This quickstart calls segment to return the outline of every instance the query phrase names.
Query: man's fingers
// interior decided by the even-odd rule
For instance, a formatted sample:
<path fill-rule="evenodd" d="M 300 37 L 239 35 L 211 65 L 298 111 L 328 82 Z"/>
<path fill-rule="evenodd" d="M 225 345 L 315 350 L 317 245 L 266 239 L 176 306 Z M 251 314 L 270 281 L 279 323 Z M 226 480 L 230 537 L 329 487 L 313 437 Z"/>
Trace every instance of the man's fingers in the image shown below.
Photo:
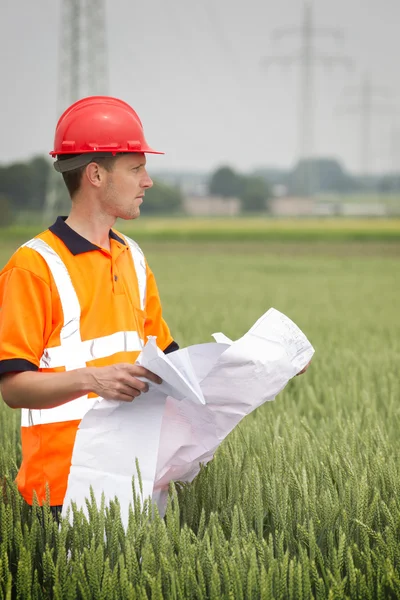
<path fill-rule="evenodd" d="M 110 391 L 104 393 L 103 397 L 110 400 L 115 400 L 119 401 L 130 402 L 134 400 L 141 395 L 141 392 L 138 390 L 125 385 L 125 386 L 117 391 Z"/>
<path fill-rule="evenodd" d="M 117 398 L 118 400 L 126 402 L 130 402 L 134 401 L 137 397 L 138 396 L 129 395 L 125 394 L 121 394 L 119 398 Z M 140 395 L 139 393 L 138 395 Z"/>
<path fill-rule="evenodd" d="M 150 381 L 158 384 L 162 383 L 161 378 L 142 366 L 125 363 L 121 363 L 108 367 L 102 367 L 94 368 L 92 372 L 94 381 L 92 391 L 96 393 L 101 397 L 125 401 L 130 401 L 138 396 L 142 393 L 147 393 Z"/>
<path fill-rule="evenodd" d="M 298 373 L 296 374 L 299 375 L 304 374 L 306 372 L 310 365 L 311 363 L 311 359 L 308 364 Z"/>
<path fill-rule="evenodd" d="M 129 370 L 131 375 L 135 377 L 143 377 L 157 384 L 161 384 L 162 383 L 162 379 L 158 376 L 144 367 L 137 365 L 130 365 L 130 369 Z"/>
<path fill-rule="evenodd" d="M 126 386 L 130 386 L 128 387 L 131 388 L 140 392 L 146 393 L 148 391 L 149 387 L 148 383 L 143 381 L 135 377 L 127 376 L 126 382 Z"/>

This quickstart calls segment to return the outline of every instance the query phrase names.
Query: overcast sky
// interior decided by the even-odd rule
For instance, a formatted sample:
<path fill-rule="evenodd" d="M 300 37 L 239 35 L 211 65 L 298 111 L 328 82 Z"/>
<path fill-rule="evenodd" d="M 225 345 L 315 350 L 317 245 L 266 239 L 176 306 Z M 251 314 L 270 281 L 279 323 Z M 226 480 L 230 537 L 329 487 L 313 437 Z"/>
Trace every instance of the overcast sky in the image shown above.
<path fill-rule="evenodd" d="M 106 0 L 109 85 L 107 93 L 122 98 L 135 108 L 143 121 L 148 143 L 167 154 L 162 157 L 151 157 L 149 164 L 153 170 L 178 168 L 204 170 L 226 162 L 243 172 L 258 166 L 292 166 L 299 149 L 298 108 L 300 81 L 300 66 L 261 68 L 261 57 L 295 53 L 300 46 L 300 39 L 293 36 L 274 42 L 271 35 L 275 28 L 301 26 L 304 0 L 140 0 Z M 354 59 L 354 71 L 339 66 L 329 69 L 319 66 L 315 70 L 314 154 L 339 157 L 352 172 L 360 169 L 360 118 L 357 114 L 338 115 L 338 108 L 360 103 L 356 93 L 344 89 L 358 85 L 367 72 L 373 83 L 383 90 L 375 102 L 381 111 L 372 118 L 372 141 L 371 164 L 374 171 L 400 164 L 399 152 L 391 149 L 391 134 L 400 115 L 393 115 L 400 92 L 400 34 L 400 0 L 315 0 L 313 9 L 315 26 L 340 28 L 345 36 L 342 43 L 323 35 L 315 41 L 319 51 L 327 56 L 346 55 Z M 0 162 L 6 163 L 51 150 L 59 108 L 57 104 L 58 58 L 61 0 L 3 0 L 0 25 L 1 86 L 0 101 Z"/>

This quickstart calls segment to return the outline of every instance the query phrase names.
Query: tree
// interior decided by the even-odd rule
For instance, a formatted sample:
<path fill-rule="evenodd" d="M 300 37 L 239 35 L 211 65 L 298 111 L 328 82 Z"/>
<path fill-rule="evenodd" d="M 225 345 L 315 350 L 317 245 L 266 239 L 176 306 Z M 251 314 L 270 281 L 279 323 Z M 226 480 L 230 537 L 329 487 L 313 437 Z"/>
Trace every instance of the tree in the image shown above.
<path fill-rule="evenodd" d="M 24 208 L 29 201 L 30 193 L 30 169 L 28 165 L 24 163 L 15 163 L 8 166 L 4 166 L 0 168 L 0 193 L 8 197 L 14 208 L 16 210 Z"/>
<path fill-rule="evenodd" d="M 289 188 L 291 193 L 299 195 L 305 195 L 323 192 L 337 192 L 341 193 L 353 191 L 356 185 L 351 176 L 347 174 L 341 165 L 337 160 L 328 158 L 319 158 L 300 160 L 289 176 Z"/>
<path fill-rule="evenodd" d="M 244 189 L 241 196 L 242 204 L 242 210 L 246 212 L 261 212 L 267 210 L 267 202 L 271 195 L 271 191 L 268 185 L 263 178 L 259 177 L 250 176 L 245 178 Z"/>
<path fill-rule="evenodd" d="M 44 204 L 47 190 L 47 187 L 51 166 L 50 162 L 45 158 L 39 156 L 26 163 L 14 163 L 10 165 L 0 167 L 0 194 L 6 195 L 12 204 L 14 210 L 29 209 L 36 209 L 41 210 Z"/>
<path fill-rule="evenodd" d="M 393 173 L 382 176 L 379 180 L 377 184 L 377 190 L 382 193 L 395 193 L 400 191 L 400 174 Z"/>
<path fill-rule="evenodd" d="M 225 166 L 217 169 L 212 175 L 209 182 L 209 190 L 210 194 L 224 197 L 236 197 L 240 199 L 242 203 L 242 210 L 246 212 L 261 212 L 266 210 L 266 205 L 267 201 L 271 196 L 271 192 L 269 184 L 263 176 L 258 176 L 252 175 L 246 176 L 239 174 L 229 167 Z"/>
<path fill-rule="evenodd" d="M 179 212 L 182 208 L 183 200 L 182 195 L 179 189 L 160 182 L 154 181 L 153 187 L 146 191 L 144 201 L 140 208 L 142 214 L 171 214 Z"/>
<path fill-rule="evenodd" d="M 31 171 L 31 185 L 30 208 L 42 210 L 45 204 L 45 201 L 48 190 L 49 179 L 52 166 L 49 160 L 42 156 L 35 157 L 28 163 Z"/>
<path fill-rule="evenodd" d="M 216 170 L 212 175 L 209 182 L 209 191 L 211 195 L 226 197 L 240 197 L 243 192 L 243 178 L 227 165 Z"/>
<path fill-rule="evenodd" d="M 12 208 L 12 204 L 10 200 L 6 195 L 0 194 L 0 228 L 5 227 L 11 224 L 14 218 L 14 214 Z"/>

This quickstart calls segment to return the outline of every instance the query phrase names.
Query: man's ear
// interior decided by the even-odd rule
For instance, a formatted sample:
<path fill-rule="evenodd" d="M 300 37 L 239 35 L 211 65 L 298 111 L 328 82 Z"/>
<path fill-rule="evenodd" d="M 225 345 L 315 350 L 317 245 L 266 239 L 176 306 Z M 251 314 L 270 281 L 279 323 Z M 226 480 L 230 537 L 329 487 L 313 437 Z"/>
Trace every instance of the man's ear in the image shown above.
<path fill-rule="evenodd" d="M 104 178 L 104 170 L 100 165 L 95 162 L 91 162 L 86 166 L 85 171 L 85 176 L 87 179 L 93 186 L 98 187 L 100 186 Z"/>

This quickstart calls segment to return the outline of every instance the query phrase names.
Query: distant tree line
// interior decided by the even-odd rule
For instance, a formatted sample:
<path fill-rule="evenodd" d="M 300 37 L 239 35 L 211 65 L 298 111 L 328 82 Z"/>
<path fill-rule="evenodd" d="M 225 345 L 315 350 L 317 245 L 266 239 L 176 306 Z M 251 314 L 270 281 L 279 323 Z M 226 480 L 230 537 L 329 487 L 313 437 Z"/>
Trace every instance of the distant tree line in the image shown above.
<path fill-rule="evenodd" d="M 19 212 L 31 213 L 35 211 L 40 212 L 44 209 L 47 195 L 49 191 L 50 177 L 58 177 L 58 185 L 64 188 L 64 183 L 61 176 L 54 175 L 52 171 L 52 164 L 47 158 L 39 156 L 25 162 L 18 162 L 4 166 L 0 166 L 0 227 L 10 224 Z M 142 214 L 169 214 L 178 212 L 182 209 L 183 199 L 180 190 L 175 187 L 155 181 L 153 187 L 146 192 L 146 199 L 141 208 Z M 68 199 L 64 204 L 68 206 Z M 68 196 L 65 189 L 64 195 Z"/>
<path fill-rule="evenodd" d="M 243 212 L 259 212 L 268 209 L 268 201 L 272 196 L 272 191 L 275 185 L 284 186 L 287 194 L 293 196 L 306 196 L 322 194 L 336 194 L 334 195 L 357 193 L 400 193 L 400 174 L 364 177 L 351 175 L 343 168 L 339 161 L 333 159 L 317 158 L 308 160 L 300 160 L 292 170 L 276 169 L 259 169 L 250 175 L 241 175 L 228 166 L 221 167 L 212 174 L 209 181 L 209 190 L 210 194 L 226 197 L 236 197 L 241 200 Z"/>
<path fill-rule="evenodd" d="M 294 196 L 322 194 L 341 194 L 374 192 L 381 193 L 400 193 L 400 173 L 363 176 L 349 174 L 338 160 L 329 158 L 314 158 L 316 159 L 301 160 L 291 169 L 259 169 L 254 173 L 263 178 L 273 185 L 282 184 L 286 186 L 289 194 Z"/>
<path fill-rule="evenodd" d="M 269 184 L 263 177 L 255 175 L 250 176 L 239 174 L 227 165 L 216 170 L 212 175 L 209 182 L 209 191 L 211 195 L 226 197 L 235 197 L 241 199 L 242 212 L 261 212 L 267 210 L 267 203 L 272 195 L 271 188 Z"/>
<path fill-rule="evenodd" d="M 272 196 L 273 185 L 280 184 L 286 187 L 288 195 L 297 195 L 331 193 L 336 194 L 369 192 L 394 193 L 400 192 L 400 174 L 388 174 L 383 176 L 359 177 L 350 175 L 337 160 L 320 158 L 300 161 L 292 170 L 274 169 L 259 169 L 253 173 L 245 175 L 237 172 L 229 166 L 223 166 L 215 170 L 209 177 L 208 188 L 210 195 L 240 198 L 243 212 L 260 212 L 268 210 L 268 202 Z M 37 156 L 26 162 L 18 162 L 0 167 L 0 225 L 5 225 L 11 222 L 18 212 L 23 211 L 29 212 L 36 211 L 40 212 L 44 209 L 51 176 L 54 177 L 50 160 L 42 156 Z M 142 214 L 167 214 L 183 212 L 183 196 L 178 186 L 156 181 L 155 185 L 146 192 L 146 199 L 141 208 Z M 60 176 L 57 185 L 65 186 Z"/>
<path fill-rule="evenodd" d="M 12 221 L 14 216 L 18 211 L 25 210 L 43 210 L 48 179 L 51 166 L 48 160 L 44 157 L 38 156 L 27 162 L 19 162 L 6 166 L 0 166 L 0 224 L 6 225 Z"/>

